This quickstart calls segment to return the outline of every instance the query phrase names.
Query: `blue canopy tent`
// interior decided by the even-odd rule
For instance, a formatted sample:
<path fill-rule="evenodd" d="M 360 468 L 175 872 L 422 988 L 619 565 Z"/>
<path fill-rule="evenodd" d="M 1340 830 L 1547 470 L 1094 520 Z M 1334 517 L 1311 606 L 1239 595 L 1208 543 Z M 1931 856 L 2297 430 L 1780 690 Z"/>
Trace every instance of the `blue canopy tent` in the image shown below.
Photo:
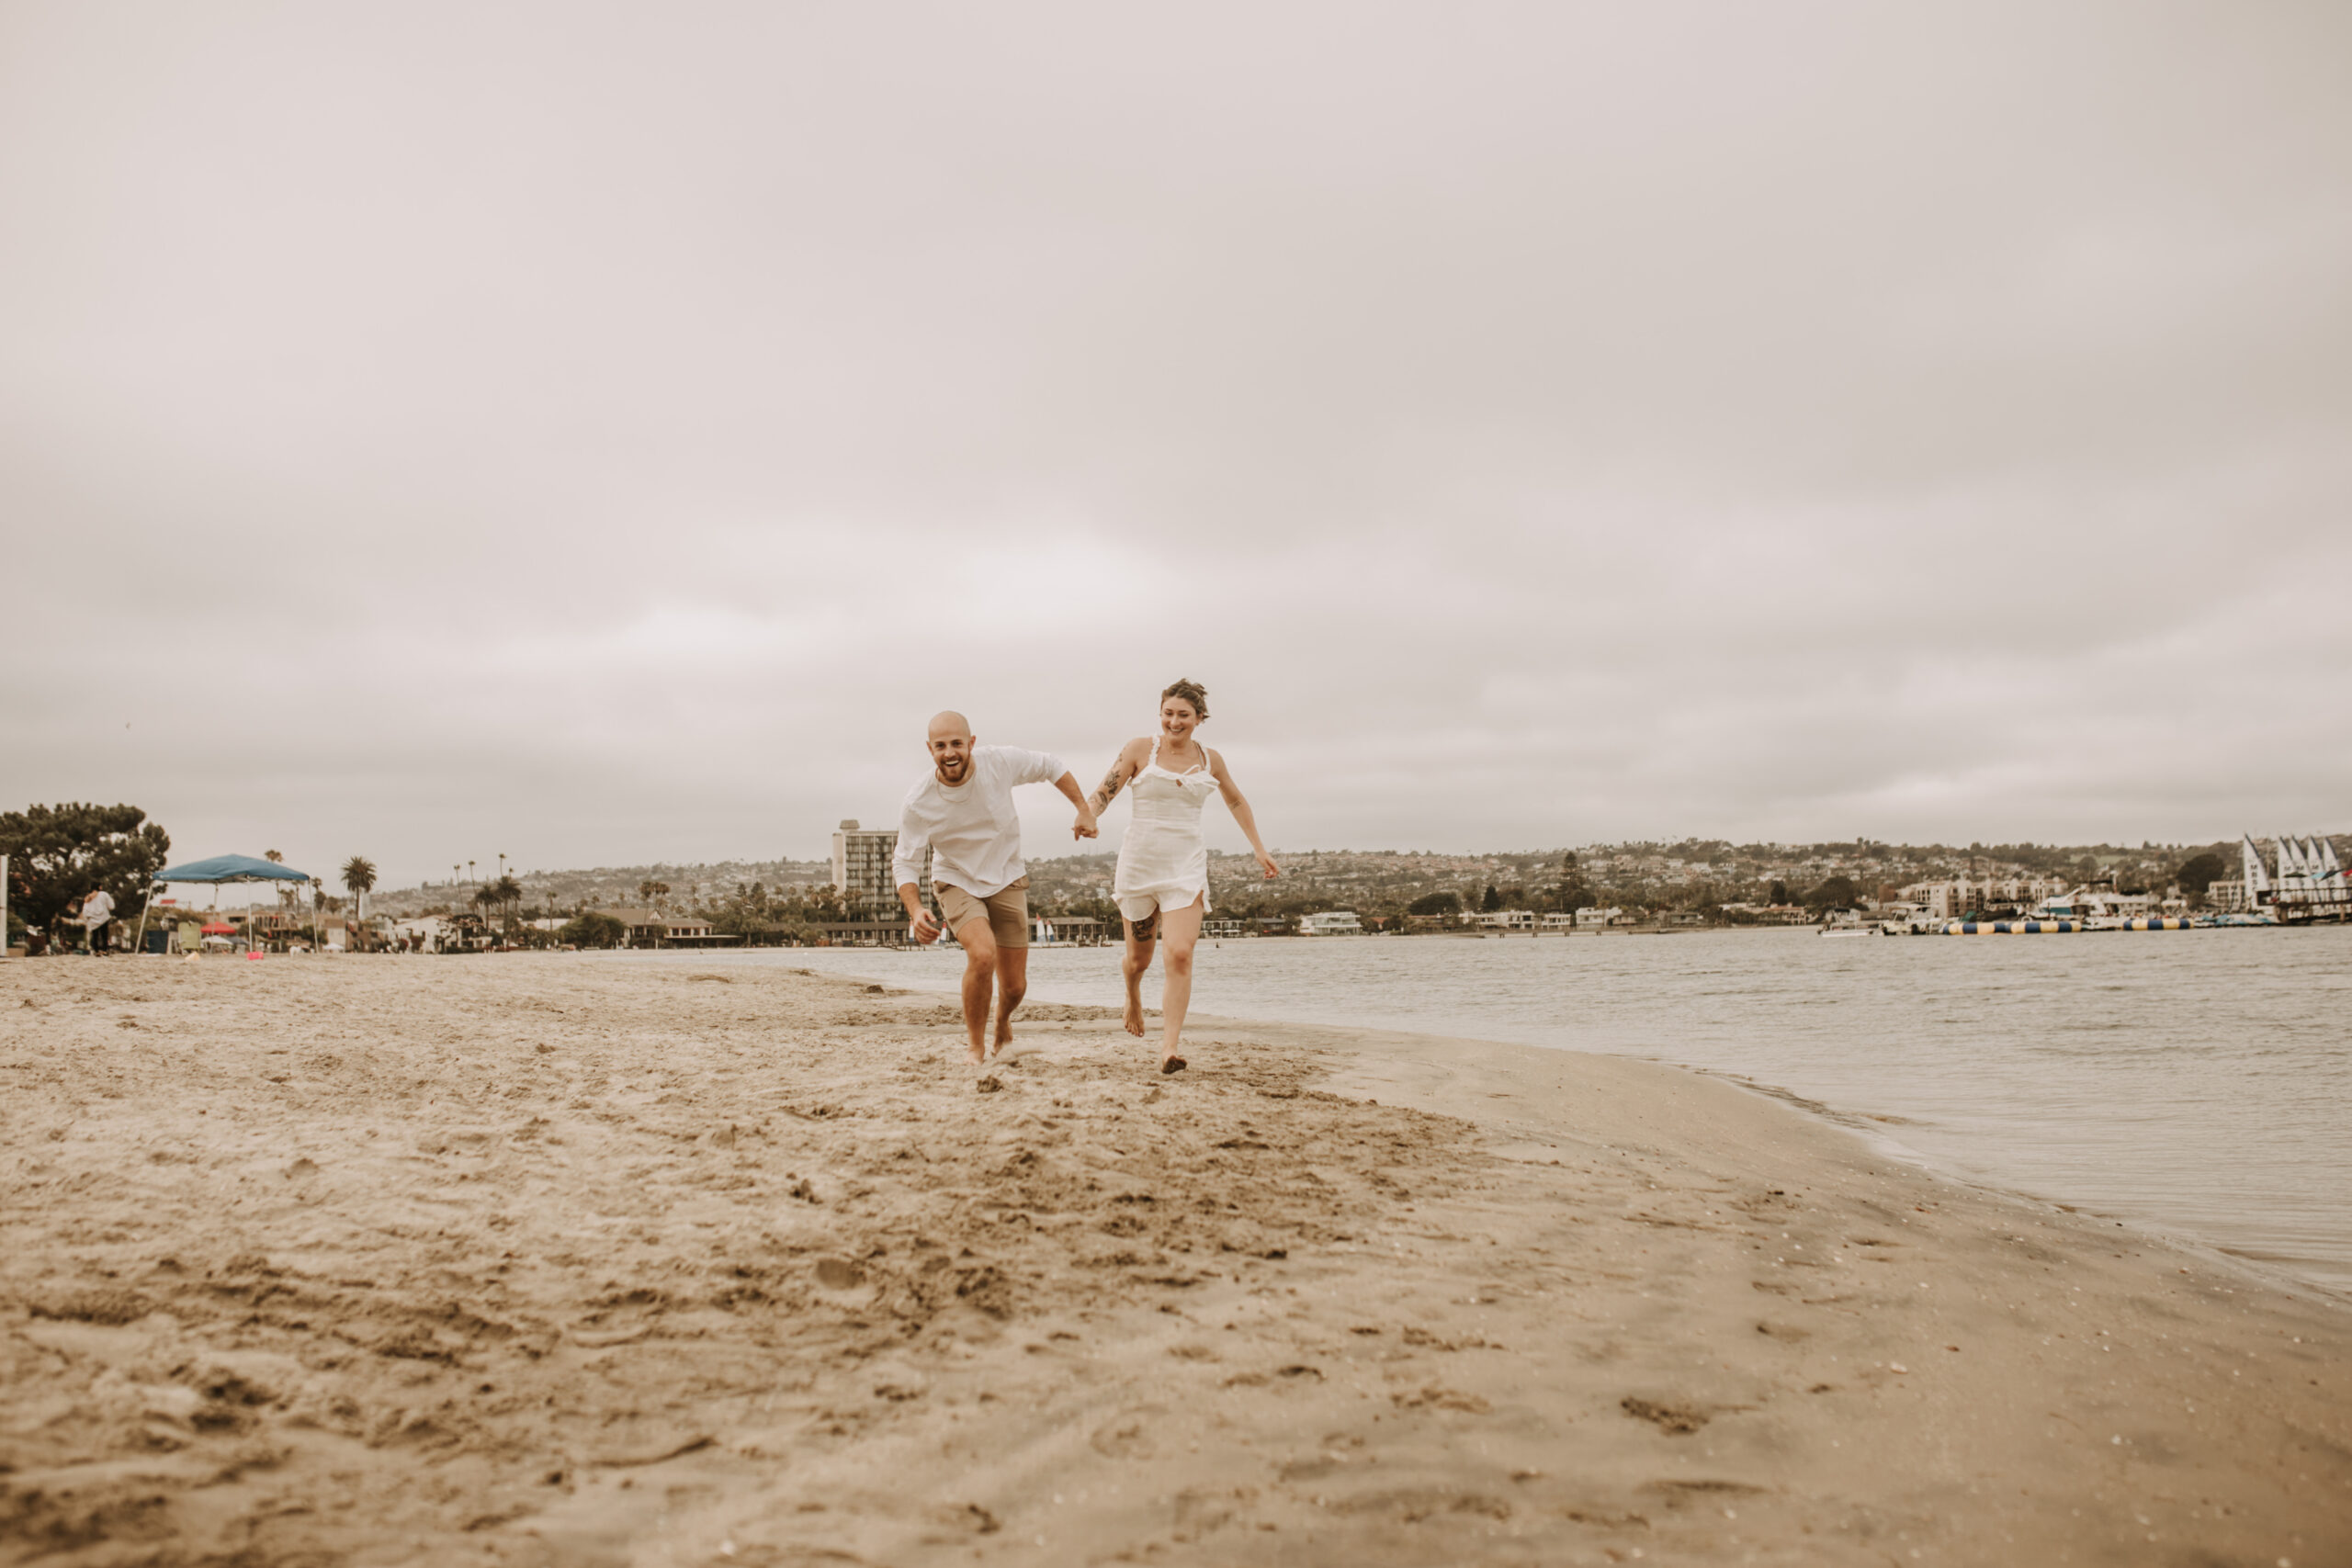
<path fill-rule="evenodd" d="M 311 883 L 310 875 L 278 863 L 241 855 L 224 855 L 166 868 L 153 876 L 154 892 L 160 892 L 166 884 L 220 885 L 282 881 Z M 133 952 L 142 950 L 146 908 L 142 907 L 139 933 Z M 152 905 L 153 892 L 147 903 Z"/>

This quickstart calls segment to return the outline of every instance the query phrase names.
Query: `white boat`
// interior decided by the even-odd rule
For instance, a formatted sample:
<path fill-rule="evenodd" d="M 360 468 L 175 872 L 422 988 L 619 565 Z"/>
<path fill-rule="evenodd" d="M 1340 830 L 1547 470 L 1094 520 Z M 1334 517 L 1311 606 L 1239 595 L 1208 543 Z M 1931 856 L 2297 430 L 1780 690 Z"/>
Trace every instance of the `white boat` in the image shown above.
<path fill-rule="evenodd" d="M 2040 921 L 2075 921 L 2076 929 L 2096 931 L 2129 929 L 2128 922 L 2157 914 L 2148 895 L 2118 893 L 2111 886 L 2081 885 L 2064 894 L 2046 897 L 2025 913 L 2025 919 Z"/>

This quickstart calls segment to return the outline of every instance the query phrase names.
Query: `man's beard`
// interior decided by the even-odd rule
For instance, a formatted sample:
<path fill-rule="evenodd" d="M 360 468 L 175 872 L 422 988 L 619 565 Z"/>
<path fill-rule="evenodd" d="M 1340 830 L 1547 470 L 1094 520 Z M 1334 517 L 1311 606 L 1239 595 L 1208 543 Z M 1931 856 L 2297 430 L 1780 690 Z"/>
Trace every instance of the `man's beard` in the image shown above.
<path fill-rule="evenodd" d="M 936 772 L 943 782 L 952 784 L 960 784 L 968 775 L 970 764 L 968 758 L 953 764 L 942 763 L 937 767 Z"/>

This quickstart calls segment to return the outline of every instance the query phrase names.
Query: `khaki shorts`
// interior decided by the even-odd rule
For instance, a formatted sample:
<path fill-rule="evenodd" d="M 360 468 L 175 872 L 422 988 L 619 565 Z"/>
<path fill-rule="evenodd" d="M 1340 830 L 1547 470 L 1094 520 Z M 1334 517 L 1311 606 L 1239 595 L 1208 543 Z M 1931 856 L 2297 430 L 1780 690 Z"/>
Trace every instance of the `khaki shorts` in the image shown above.
<path fill-rule="evenodd" d="M 1029 878 L 1025 875 L 984 900 L 964 889 L 946 884 L 936 885 L 935 893 L 949 931 L 959 932 L 975 919 L 986 919 L 998 948 L 1026 948 L 1031 938 L 1026 899 Z"/>

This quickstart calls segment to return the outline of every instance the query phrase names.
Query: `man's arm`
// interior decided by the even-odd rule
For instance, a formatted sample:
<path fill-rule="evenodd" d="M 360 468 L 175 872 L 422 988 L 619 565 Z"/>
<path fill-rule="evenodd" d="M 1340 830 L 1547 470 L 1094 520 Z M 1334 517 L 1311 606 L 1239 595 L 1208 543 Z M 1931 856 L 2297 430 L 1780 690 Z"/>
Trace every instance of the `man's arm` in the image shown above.
<path fill-rule="evenodd" d="M 913 881 L 898 885 L 897 893 L 909 916 L 911 935 L 920 942 L 927 944 L 936 940 L 941 931 L 940 925 L 921 901 L 919 885 Z"/>
<path fill-rule="evenodd" d="M 1056 786 L 1077 808 L 1078 815 L 1073 829 L 1074 838 L 1080 840 L 1097 837 L 1100 831 L 1097 815 L 1091 804 L 1082 793 L 1073 773 L 1066 771 L 1054 782 Z"/>
<path fill-rule="evenodd" d="M 1079 810 L 1073 828 L 1073 837 L 1080 840 L 1098 836 L 1099 829 L 1095 812 L 1080 790 L 1073 774 L 1057 755 L 1003 747 L 1000 752 L 1012 760 L 1016 769 L 1012 781 L 1016 784 L 1051 782 Z"/>
<path fill-rule="evenodd" d="M 912 796 L 902 809 L 901 822 L 893 853 L 892 874 L 897 893 L 910 918 L 910 932 L 919 942 L 929 943 L 937 938 L 941 927 L 921 902 L 919 882 L 923 851 L 929 846 L 929 829 L 912 809 Z"/>

